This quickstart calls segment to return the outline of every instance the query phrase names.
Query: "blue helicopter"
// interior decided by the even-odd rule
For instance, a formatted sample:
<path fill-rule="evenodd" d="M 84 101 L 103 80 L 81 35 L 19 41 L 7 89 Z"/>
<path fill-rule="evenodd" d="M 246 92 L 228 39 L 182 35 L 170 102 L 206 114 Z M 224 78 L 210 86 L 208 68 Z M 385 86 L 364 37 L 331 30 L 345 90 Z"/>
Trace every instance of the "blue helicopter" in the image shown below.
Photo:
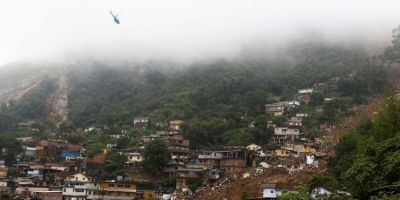
<path fill-rule="evenodd" d="M 115 23 L 117 24 L 121 24 L 120 23 L 119 17 L 118 19 L 119 13 L 118 15 L 114 15 L 112 11 L 110 11 L 110 15 L 111 14 L 113 18 Z"/>

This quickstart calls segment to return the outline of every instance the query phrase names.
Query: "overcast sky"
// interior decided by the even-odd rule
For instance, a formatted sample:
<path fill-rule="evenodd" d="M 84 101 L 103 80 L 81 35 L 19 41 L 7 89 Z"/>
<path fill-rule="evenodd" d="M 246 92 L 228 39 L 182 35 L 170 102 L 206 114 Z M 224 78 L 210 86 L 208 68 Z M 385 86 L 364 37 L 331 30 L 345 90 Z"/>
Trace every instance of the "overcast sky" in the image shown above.
<path fill-rule="evenodd" d="M 372 1 L 362 0 L 358 1 L 298 0 L 289 1 L 275 0 L 245 0 L 241 1 L 229 0 L 113 0 L 108 1 L 100 0 L 9 0 L 0 1 L 0 65 L 11 62 L 30 60 L 53 60 L 66 58 L 70 59 L 82 56 L 92 56 L 96 58 L 133 59 L 162 58 L 170 58 L 180 60 L 200 59 L 204 57 L 220 57 L 233 55 L 239 51 L 244 43 L 260 41 L 270 43 L 280 42 L 308 30 L 318 30 L 326 37 L 331 39 L 354 38 L 356 34 L 367 39 L 375 40 L 390 39 L 391 29 L 400 24 L 400 1 Z M 110 14 L 110 10 L 120 14 L 120 26 L 114 23 Z"/>

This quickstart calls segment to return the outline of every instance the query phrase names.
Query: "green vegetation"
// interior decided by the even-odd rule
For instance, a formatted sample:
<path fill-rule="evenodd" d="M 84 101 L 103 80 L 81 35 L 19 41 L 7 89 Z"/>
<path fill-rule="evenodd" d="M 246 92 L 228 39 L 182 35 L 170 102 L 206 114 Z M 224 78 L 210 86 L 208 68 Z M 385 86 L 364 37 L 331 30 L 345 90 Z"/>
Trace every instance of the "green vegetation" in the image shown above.
<path fill-rule="evenodd" d="M 9 167 L 16 163 L 16 155 L 21 152 L 22 152 L 22 148 L 20 143 L 16 140 L 14 136 L 7 134 L 0 134 L 0 160 L 4 160 L 5 161 L 5 165 Z M 2 151 L 5 150 L 5 152 Z"/>
<path fill-rule="evenodd" d="M 389 195 L 400 192 L 400 123 L 400 102 L 398 96 L 394 95 L 387 99 L 379 113 L 374 117 L 372 121 L 367 120 L 357 129 L 343 137 L 336 148 L 336 156 L 331 158 L 329 164 L 330 169 L 334 174 L 338 180 L 342 182 L 351 193 L 358 199 L 374 199 L 376 196 Z"/>
<path fill-rule="evenodd" d="M 23 121 L 36 119 L 40 120 L 44 122 L 47 115 L 46 110 L 46 100 L 49 94 L 56 89 L 56 83 L 52 80 L 48 79 L 41 82 L 38 87 L 33 89 L 23 96 L 23 98 L 18 101 L 11 101 L 8 107 L 5 103 L 0 106 L 0 132 L 13 131 L 13 132 L 17 131 L 18 127 L 18 123 Z M 39 124 L 36 124 L 38 128 L 43 130 L 43 126 Z M 46 124 L 45 122 L 41 124 Z"/>
<path fill-rule="evenodd" d="M 322 122 L 336 122 L 339 117 L 351 114 L 352 105 L 363 103 L 372 95 L 381 93 L 387 85 L 387 75 L 385 69 L 377 62 L 368 57 L 364 50 L 360 48 L 352 48 L 318 42 L 310 42 L 291 46 L 282 53 L 278 53 L 274 58 L 259 58 L 252 60 L 243 59 L 231 60 L 217 60 L 198 63 L 182 68 L 167 67 L 163 68 L 152 64 L 138 67 L 144 70 L 137 70 L 126 67 L 111 67 L 98 64 L 94 67 L 82 67 L 71 69 L 68 75 L 71 85 L 70 102 L 71 114 L 70 112 L 71 126 L 76 127 L 101 126 L 106 124 L 113 128 L 131 126 L 133 117 L 142 116 L 148 116 L 155 123 L 176 119 L 185 120 L 184 131 L 185 137 L 191 140 L 193 147 L 211 148 L 226 144 L 241 145 L 250 143 L 263 144 L 272 134 L 266 129 L 265 124 L 267 120 L 281 121 L 285 118 L 272 118 L 265 115 L 264 104 L 283 100 L 294 100 L 298 89 L 314 87 L 316 92 L 311 98 L 310 106 L 303 106 L 299 112 L 306 112 L 310 114 L 310 124 L 306 126 L 316 125 Z M 324 113 L 320 114 L 315 112 L 314 106 L 318 106 L 324 109 Z M 328 103 L 323 102 L 326 97 L 334 97 L 332 101 Z M 255 128 L 248 126 L 255 121 Z"/>
<path fill-rule="evenodd" d="M 145 145 L 145 149 L 143 154 L 144 156 L 143 166 L 145 170 L 151 173 L 156 174 L 160 174 L 163 167 L 165 167 L 167 164 L 171 159 L 171 155 L 168 150 L 166 144 L 161 140 L 154 140 L 149 142 Z"/>

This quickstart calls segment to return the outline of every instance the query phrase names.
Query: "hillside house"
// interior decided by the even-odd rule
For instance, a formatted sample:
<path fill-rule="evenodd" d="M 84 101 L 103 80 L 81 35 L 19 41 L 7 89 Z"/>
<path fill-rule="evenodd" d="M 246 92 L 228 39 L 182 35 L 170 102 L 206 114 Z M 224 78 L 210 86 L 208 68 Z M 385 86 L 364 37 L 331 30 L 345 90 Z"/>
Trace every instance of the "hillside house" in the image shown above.
<path fill-rule="evenodd" d="M 298 154 L 309 154 L 317 152 L 315 145 L 311 144 L 285 144 L 282 148 L 293 151 L 294 152 Z"/>
<path fill-rule="evenodd" d="M 190 152 L 189 148 L 190 142 L 190 140 L 184 139 L 182 135 L 175 135 L 175 136 L 164 139 L 164 140 L 166 143 L 168 149 L 171 153 L 172 155 L 172 159 L 179 160 L 187 160 L 189 156 Z"/>
<path fill-rule="evenodd" d="M 291 117 L 288 121 L 288 125 L 290 126 L 294 126 L 301 127 L 303 125 L 302 122 L 302 117 L 300 117 L 294 116 L 296 117 Z"/>
<path fill-rule="evenodd" d="M 176 189 L 180 189 L 188 187 L 187 186 L 187 182 L 190 180 L 198 179 L 202 177 L 205 172 L 205 169 L 199 168 L 178 168 L 176 172 Z"/>
<path fill-rule="evenodd" d="M 222 169 L 226 171 L 236 171 L 245 168 L 247 165 L 248 154 L 247 150 L 243 149 L 231 149 L 233 150 L 211 151 L 203 151 L 198 154 L 198 164 L 203 167 L 209 169 L 213 168 L 217 168 Z"/>
<path fill-rule="evenodd" d="M 122 200 L 131 200 L 136 199 L 137 195 L 137 189 L 136 184 L 130 181 L 117 181 L 111 180 L 113 181 L 106 181 L 100 182 L 99 187 L 99 193 L 100 193 L 98 197 L 105 200 L 113 200 L 117 199 Z"/>
<path fill-rule="evenodd" d="M 296 108 L 301 106 L 301 103 L 298 101 L 284 101 L 280 102 L 271 104 L 267 104 L 265 105 L 266 111 L 267 114 L 273 116 L 282 116 L 285 112 L 285 110 L 289 110 L 293 108 Z"/>
<path fill-rule="evenodd" d="M 279 145 L 281 146 L 287 143 L 294 143 L 295 140 L 300 138 L 300 134 L 301 136 L 302 134 L 299 129 L 295 128 L 279 127 L 275 127 L 274 130 L 274 134 L 270 141 L 271 144 Z"/>
<path fill-rule="evenodd" d="M 60 154 L 60 159 L 61 161 L 70 160 L 74 160 L 78 159 L 81 155 L 81 152 L 80 151 L 66 150 L 62 150 Z"/>
<path fill-rule="evenodd" d="M 263 193 L 262 198 L 265 199 L 277 199 L 278 196 L 283 195 L 281 194 L 285 191 L 290 192 L 298 192 L 294 190 L 289 188 L 284 188 L 284 187 L 279 185 L 276 183 L 266 183 L 268 184 L 263 184 L 261 185 L 262 195 Z"/>
<path fill-rule="evenodd" d="M 246 145 L 246 149 L 250 151 L 258 151 L 262 149 L 261 146 L 255 144 L 251 144 L 247 146 Z"/>
<path fill-rule="evenodd" d="M 128 152 L 130 153 L 125 153 L 125 154 L 130 162 L 142 162 L 144 159 L 143 155 L 139 152 Z"/>
<path fill-rule="evenodd" d="M 137 117 L 133 119 L 133 124 L 134 128 L 146 128 L 148 126 L 149 120 L 147 117 Z"/>
<path fill-rule="evenodd" d="M 274 154 L 275 156 L 284 157 L 288 157 L 294 154 L 295 152 L 292 150 L 280 147 L 274 150 Z"/>
<path fill-rule="evenodd" d="M 181 126 L 184 122 L 181 120 L 171 120 L 169 123 L 169 129 L 173 132 L 180 132 L 181 130 Z"/>
<path fill-rule="evenodd" d="M 267 104 L 265 105 L 266 111 L 267 114 L 273 116 L 282 116 L 284 114 L 286 106 L 282 103 L 275 103 L 271 104 Z"/>

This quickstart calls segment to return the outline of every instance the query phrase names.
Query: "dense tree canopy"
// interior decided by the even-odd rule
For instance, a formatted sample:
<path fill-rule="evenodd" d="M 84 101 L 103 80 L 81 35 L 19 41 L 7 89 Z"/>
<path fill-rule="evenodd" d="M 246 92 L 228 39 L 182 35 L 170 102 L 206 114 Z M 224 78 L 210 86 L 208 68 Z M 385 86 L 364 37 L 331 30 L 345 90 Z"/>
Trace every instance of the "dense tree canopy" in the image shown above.
<path fill-rule="evenodd" d="M 373 119 L 371 125 L 367 122 L 353 132 L 342 138 L 336 148 L 336 156 L 331 159 L 329 165 L 331 170 L 335 173 L 337 178 L 342 181 L 355 197 L 362 199 L 368 199 L 373 197 L 382 193 L 392 194 L 393 192 L 398 193 L 400 190 L 400 129 L 399 123 L 400 101 L 397 94 L 388 98 L 379 113 Z"/>
<path fill-rule="evenodd" d="M 171 155 L 167 148 L 166 144 L 161 140 L 154 140 L 149 142 L 145 145 L 145 149 L 143 154 L 144 156 L 143 166 L 145 170 L 151 173 L 156 174 L 160 174 L 163 167 L 165 167 L 170 160 L 171 159 Z"/>

